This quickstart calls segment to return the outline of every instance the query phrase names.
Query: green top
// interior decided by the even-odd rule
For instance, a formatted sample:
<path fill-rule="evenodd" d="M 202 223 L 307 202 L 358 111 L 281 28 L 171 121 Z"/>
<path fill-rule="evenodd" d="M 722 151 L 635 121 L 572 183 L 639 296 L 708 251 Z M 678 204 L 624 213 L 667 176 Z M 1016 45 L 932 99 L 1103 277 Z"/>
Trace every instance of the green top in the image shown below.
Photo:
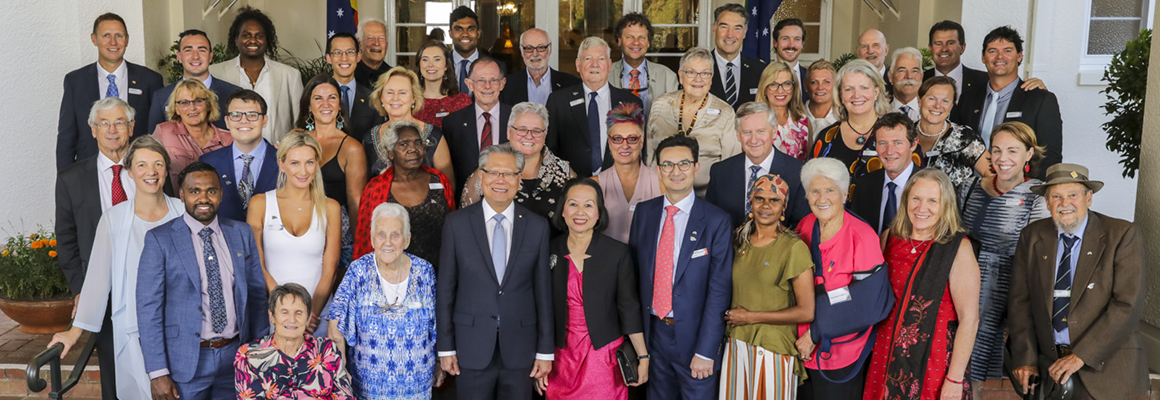
<path fill-rule="evenodd" d="M 793 234 L 784 233 L 770 243 L 760 247 L 745 244 L 735 251 L 732 275 L 733 279 L 733 299 L 731 308 L 742 307 L 750 311 L 779 311 L 795 306 L 796 302 L 791 280 L 814 266 L 807 244 Z M 731 329 L 730 337 L 779 354 L 795 356 L 799 354 L 794 344 L 797 339 L 796 324 L 782 325 L 752 324 Z M 799 377 L 805 377 L 804 363 L 797 362 L 795 370 Z"/>

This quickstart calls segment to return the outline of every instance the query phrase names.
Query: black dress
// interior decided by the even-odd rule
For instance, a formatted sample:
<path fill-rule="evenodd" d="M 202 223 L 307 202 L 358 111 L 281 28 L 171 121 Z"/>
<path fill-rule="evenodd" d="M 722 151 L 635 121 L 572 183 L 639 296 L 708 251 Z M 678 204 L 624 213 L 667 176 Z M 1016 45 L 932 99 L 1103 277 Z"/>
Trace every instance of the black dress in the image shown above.
<path fill-rule="evenodd" d="M 441 185 L 439 189 L 430 189 L 422 202 L 415 206 L 402 206 L 408 211 L 411 228 L 411 242 L 405 251 L 431 263 L 434 268 L 438 269 L 442 229 L 445 217 L 451 210 L 448 204 L 444 190 Z M 440 184 L 439 177 L 431 173 L 429 184 Z M 386 201 L 398 204 L 398 200 L 390 193 Z"/>
<path fill-rule="evenodd" d="M 353 246 L 353 236 L 351 231 L 346 188 L 347 185 L 345 173 L 339 164 L 338 160 L 341 149 L 345 142 L 350 137 L 346 136 L 341 141 L 335 156 L 329 161 L 321 167 L 322 183 L 326 196 L 338 202 L 341 208 L 342 232 L 342 248 L 348 248 Z"/>

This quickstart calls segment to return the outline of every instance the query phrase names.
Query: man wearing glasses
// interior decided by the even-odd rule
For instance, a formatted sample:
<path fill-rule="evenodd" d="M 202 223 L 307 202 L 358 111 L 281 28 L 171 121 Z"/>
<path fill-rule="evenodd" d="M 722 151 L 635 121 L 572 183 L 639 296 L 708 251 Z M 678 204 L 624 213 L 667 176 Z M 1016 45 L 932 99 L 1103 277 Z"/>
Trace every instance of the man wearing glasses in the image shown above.
<path fill-rule="evenodd" d="M 642 100 L 646 117 L 650 110 L 650 99 L 655 99 L 664 94 L 678 89 L 678 77 L 671 69 L 661 64 L 646 60 L 645 56 L 650 47 L 649 39 L 654 33 L 654 29 L 649 19 L 641 13 L 634 12 L 624 15 L 618 22 L 615 29 L 618 44 L 622 54 L 621 63 L 614 63 L 611 68 L 611 86 L 630 90 Z"/>
<path fill-rule="evenodd" d="M 219 216 L 242 222 L 246 221 L 248 202 L 254 194 L 263 193 L 275 189 L 277 184 L 278 168 L 276 155 L 277 149 L 263 138 L 261 133 L 267 122 L 267 103 L 258 93 L 251 90 L 239 90 L 227 98 L 227 106 L 224 119 L 234 140 L 233 144 L 202 155 L 199 160 L 211 165 L 220 174 L 222 197 L 218 212 Z"/>
<path fill-rule="evenodd" d="M 380 124 L 386 120 L 374 110 L 368 101 L 372 89 L 358 82 L 356 78 L 356 71 L 361 59 L 361 55 L 359 51 L 359 43 L 353 35 L 343 32 L 339 32 L 330 37 L 327 42 L 325 59 L 332 67 L 332 76 L 339 84 L 339 88 L 343 109 L 349 120 L 351 136 L 361 142 L 366 132 L 376 125 Z"/>
<path fill-rule="evenodd" d="M 467 84 L 475 93 L 473 106 L 466 107 L 450 114 L 443 121 L 444 137 L 448 145 L 454 169 L 456 198 L 458 198 L 465 184 L 478 167 L 478 159 L 481 151 L 489 146 L 508 142 L 505 127 L 507 127 L 512 108 L 509 104 L 501 103 L 499 97 L 506 83 L 497 60 L 486 57 L 478 59 L 469 66 Z"/>
<path fill-rule="evenodd" d="M 182 79 L 196 79 L 201 81 L 209 90 L 217 95 L 220 110 L 227 110 L 227 98 L 241 88 L 221 79 L 216 79 L 209 73 L 209 67 L 213 60 L 214 54 L 211 42 L 205 32 L 197 29 L 191 29 L 180 33 L 176 59 L 181 64 L 183 72 Z M 154 93 L 148 116 L 148 131 L 151 135 L 158 124 L 166 122 L 168 113 L 167 107 L 168 99 L 175 89 L 177 81 L 160 89 Z M 221 129 L 227 129 L 224 118 L 210 122 Z"/>
<path fill-rule="evenodd" d="M 523 33 L 520 38 L 520 46 L 526 70 L 512 73 L 506 77 L 508 84 L 501 93 L 501 102 L 512 105 L 528 101 L 545 105 L 550 94 L 559 89 L 580 84 L 580 80 L 572 75 L 550 68 L 549 62 L 552 51 L 552 45 L 547 33 L 543 29 L 533 28 Z"/>
<path fill-rule="evenodd" d="M 461 6 L 451 12 L 449 19 L 451 23 L 449 35 L 451 37 L 454 50 L 452 56 L 456 76 L 459 81 L 460 92 L 471 95 L 474 91 L 467 85 L 466 80 L 470 73 L 469 68 L 474 61 L 478 60 L 481 56 L 491 57 L 478 48 L 478 43 L 481 33 L 479 27 L 479 17 L 472 9 L 466 6 Z M 501 73 L 506 75 L 507 65 L 501 60 L 492 60 L 498 66 Z"/>

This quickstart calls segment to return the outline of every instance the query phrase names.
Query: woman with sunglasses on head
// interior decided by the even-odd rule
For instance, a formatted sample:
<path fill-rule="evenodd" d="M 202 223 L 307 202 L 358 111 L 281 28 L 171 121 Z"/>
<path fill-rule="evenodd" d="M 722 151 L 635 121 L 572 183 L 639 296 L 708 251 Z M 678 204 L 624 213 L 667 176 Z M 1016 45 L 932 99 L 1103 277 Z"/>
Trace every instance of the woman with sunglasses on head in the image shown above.
<path fill-rule="evenodd" d="M 619 241 L 627 243 L 635 207 L 639 202 L 659 196 L 664 193 L 656 169 L 642 164 L 645 157 L 643 153 L 644 114 L 643 109 L 634 104 L 624 103 L 612 109 L 607 120 L 608 126 L 608 147 L 614 161 L 613 168 L 604 169 L 595 179 L 599 184 L 603 192 L 604 202 L 610 217 L 605 234 Z"/>
<path fill-rule="evenodd" d="M 221 115 L 216 94 L 210 90 L 200 81 L 195 78 L 178 82 L 167 102 L 167 113 L 168 121 L 158 125 L 153 132 L 154 137 L 164 145 L 172 161 L 169 167 L 169 181 L 173 185 L 174 193 L 178 192 L 177 176 L 181 170 L 204 154 L 231 145 L 234 141 L 229 132 L 210 123 L 220 119 Z"/>

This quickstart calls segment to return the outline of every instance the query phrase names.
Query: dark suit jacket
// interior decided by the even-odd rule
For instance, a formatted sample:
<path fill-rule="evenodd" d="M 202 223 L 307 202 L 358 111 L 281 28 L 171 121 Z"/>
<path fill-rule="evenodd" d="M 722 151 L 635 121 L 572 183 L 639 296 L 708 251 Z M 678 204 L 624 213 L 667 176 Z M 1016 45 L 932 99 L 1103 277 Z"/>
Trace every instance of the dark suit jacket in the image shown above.
<path fill-rule="evenodd" d="M 235 169 L 233 157 L 233 145 L 202 154 L 198 160 L 211 165 L 216 169 L 221 180 L 222 198 L 218 211 L 220 217 L 246 222 L 247 208 L 243 208 L 238 186 L 241 175 Z M 262 167 L 256 178 L 252 194 L 264 193 L 277 187 L 279 169 L 277 163 L 277 149 L 267 141 L 266 153 L 263 158 Z"/>
<path fill-rule="evenodd" d="M 809 99 L 808 86 L 808 69 L 804 66 L 801 65 L 800 60 L 798 64 L 798 69 L 799 81 L 801 88 L 801 95 L 804 103 Z M 757 89 L 761 90 L 760 88 Z"/>
<path fill-rule="evenodd" d="M 508 65 L 504 60 L 494 57 L 481 48 L 477 48 L 480 57 L 487 57 L 495 60 L 499 67 L 501 75 L 506 76 L 509 72 Z M 453 58 L 452 60 L 457 81 L 457 85 L 467 77 L 461 73 L 461 66 Z M 470 72 L 471 63 L 470 61 L 466 69 Z M 464 93 L 472 95 L 470 91 Z"/>
<path fill-rule="evenodd" d="M 519 103 L 528 101 L 528 74 L 526 69 L 512 73 L 506 76 L 506 84 L 500 95 L 500 101 L 505 104 L 515 105 Z M 583 83 L 580 79 L 570 74 L 564 73 L 554 69 L 549 69 L 550 79 L 552 87 L 551 91 L 554 92 L 563 88 L 574 86 Z"/>
<path fill-rule="evenodd" d="M 715 163 L 710 169 L 710 179 L 705 199 L 728 213 L 735 229 L 747 220 L 744 201 L 750 172 L 745 170 L 745 154 L 741 153 Z M 770 173 L 779 175 L 789 185 L 789 196 L 784 214 L 786 218 L 784 222 L 786 227 L 793 229 L 800 220 L 811 213 L 800 178 L 800 172 L 804 163 L 774 148 L 775 153 L 771 164 Z"/>
<path fill-rule="evenodd" d="M 75 294 L 80 294 L 83 284 L 98 222 L 103 214 L 98 180 L 96 156 L 91 156 L 67 167 L 59 172 L 56 182 L 56 214 L 55 229 L 59 264 L 69 284 L 70 291 Z"/>
<path fill-rule="evenodd" d="M 721 365 L 725 329 L 724 316 L 732 301 L 732 262 L 731 227 L 729 214 L 700 198 L 696 198 L 683 236 L 677 239 L 682 240 L 680 254 L 674 269 L 673 303 L 677 348 L 670 350 L 679 356 L 678 362 L 691 361 L 695 353 L 714 359 L 714 370 L 718 370 Z M 652 316 L 653 286 L 657 248 L 663 215 L 664 195 L 650 200 L 639 203 L 634 214 L 630 235 L 630 243 L 640 274 L 641 311 L 645 321 L 658 316 Z M 644 326 L 646 342 L 649 337 L 650 324 L 646 322 Z M 693 259 L 693 252 L 706 253 Z"/>
<path fill-rule="evenodd" d="M 1089 211 L 1087 226 L 1084 232 L 1074 274 L 1067 321 L 1073 352 L 1086 364 L 1076 373 L 1093 398 L 1129 398 L 1145 394 L 1149 387 L 1148 372 L 1144 358 L 1143 346 L 1138 330 L 1144 304 L 1144 255 L 1140 235 L 1131 223 Z M 1031 222 L 1021 233 L 1013 261 L 1008 320 L 1010 332 L 1012 365 L 1046 367 L 1037 363 L 1038 354 L 1055 360 L 1052 308 L 1058 244 L 1058 232 L 1051 218 Z"/>
<path fill-rule="evenodd" d="M 1062 121 L 1057 98 L 1051 91 L 1039 89 L 1027 91 L 1017 87 L 1012 94 L 1003 122 L 1014 121 L 1023 122 L 1032 128 L 1036 135 L 1038 145 L 1047 147 L 1044 158 L 1040 163 L 1037 178 L 1044 179 L 1046 169 L 1062 161 Z M 965 89 L 950 117 L 950 121 L 967 126 L 978 132 L 984 110 L 988 84 L 975 86 L 970 90 Z M 1014 84 L 1018 86 L 1022 85 L 1023 79 L 1018 79 Z M 989 138 L 983 139 L 989 142 Z"/>
<path fill-rule="evenodd" d="M 353 102 L 353 109 L 347 110 L 350 117 L 350 135 L 361 143 L 367 132 L 371 130 L 374 126 L 384 123 L 386 119 L 379 114 L 371 105 L 370 100 L 372 89 L 360 84 L 356 84 L 355 98 Z"/>
<path fill-rule="evenodd" d="M 357 63 L 354 74 L 356 82 L 360 85 L 373 88 L 377 82 L 377 79 L 384 73 L 393 68 L 390 64 L 383 62 L 378 69 L 372 69 L 361 61 Z"/>
<path fill-rule="evenodd" d="M 850 199 L 846 209 L 866 222 L 873 230 L 878 231 L 881 217 L 882 192 L 885 181 L 885 169 L 883 168 L 875 171 L 863 174 L 855 179 L 850 190 Z M 915 173 L 919 167 L 915 165 Z M 900 204 L 903 199 L 898 199 Z"/>
<path fill-rule="evenodd" d="M 458 197 L 470 175 L 478 168 L 478 160 L 480 152 L 477 120 L 475 114 L 475 104 L 472 104 L 445 117 L 443 121 L 443 133 L 450 152 L 456 180 L 455 185 L 456 199 Z M 511 106 L 501 102 L 498 106 L 500 132 L 492 132 L 492 136 L 498 136 L 498 143 L 508 143 L 508 138 L 506 129 L 511 112 Z"/>
<path fill-rule="evenodd" d="M 743 54 L 740 55 L 741 67 L 741 73 L 738 84 L 738 97 L 737 101 L 733 106 L 735 110 L 743 104 L 755 100 L 761 75 L 767 64 L 760 60 Z M 710 93 L 719 98 L 726 101 L 725 90 L 723 83 L 725 76 L 718 66 L 716 59 L 714 54 L 713 65 L 713 69 L 714 75 L 712 79 L 712 84 L 710 88 Z"/>
<path fill-rule="evenodd" d="M 989 77 L 986 71 L 975 70 L 963 65 L 963 81 L 960 86 L 962 87 L 961 91 L 963 92 L 987 85 L 989 81 Z M 934 68 L 932 68 L 925 71 L 923 77 L 924 81 L 934 77 L 936 72 Z M 959 93 L 960 98 L 963 93 Z"/>
<path fill-rule="evenodd" d="M 105 93 L 99 93 L 98 68 L 97 62 L 80 68 L 67 74 L 64 80 L 64 93 L 59 114 L 56 156 L 58 171 L 80 160 L 96 155 L 98 150 L 96 141 L 88 124 L 88 119 L 93 103 L 101 99 Z M 128 103 L 136 112 L 133 138 L 147 133 L 148 129 L 147 119 L 152 101 L 155 92 L 163 87 L 162 76 L 146 67 L 127 62 L 128 75 Z"/>
<path fill-rule="evenodd" d="M 595 233 L 585 253 L 590 256 L 584 263 L 582 285 L 584 316 L 593 347 L 599 349 L 624 335 L 643 332 L 635 266 L 632 262 L 630 249 L 627 245 L 600 233 Z M 568 235 L 561 235 L 550 242 L 552 278 L 552 290 L 555 337 L 555 346 L 563 349 L 566 345 L 567 322 L 569 318 L 568 305 L 568 278 L 571 267 L 565 256 L 570 254 L 567 243 Z"/>
<path fill-rule="evenodd" d="M 437 352 L 456 351 L 460 367 L 481 370 L 491 363 L 497 342 L 506 368 L 514 369 L 531 368 L 536 354 L 554 354 L 551 279 L 548 252 L 548 222 L 515 202 L 510 249 L 502 282 L 498 281 L 487 237 L 483 207 L 488 206 L 485 200 L 447 215 L 443 228 L 436 305 L 437 329 Z"/>
<path fill-rule="evenodd" d="M 555 91 L 550 95 L 546 106 L 549 114 L 548 132 L 545 141 L 546 146 L 557 156 L 569 162 L 574 172 L 581 177 L 593 176 L 593 171 L 590 153 L 594 150 L 589 140 L 587 106 L 583 83 Z M 610 110 L 621 104 L 630 103 L 643 107 L 642 101 L 629 90 L 617 88 L 608 84 L 611 98 Z M 602 169 L 610 168 L 614 163 L 606 143 L 601 143 L 597 151 L 604 151 Z M 608 116 L 602 116 L 602 122 Z"/>
<path fill-rule="evenodd" d="M 167 112 L 166 108 L 168 104 L 168 100 L 175 89 L 176 83 L 175 82 L 160 89 L 154 93 L 148 116 L 148 133 L 152 134 L 157 125 L 162 123 L 168 121 Z M 213 125 L 223 129 L 229 129 L 225 124 L 225 116 L 228 111 L 228 97 L 241 88 L 222 79 L 213 78 L 209 89 L 217 95 L 220 114 L 219 120 L 213 121 Z"/>

